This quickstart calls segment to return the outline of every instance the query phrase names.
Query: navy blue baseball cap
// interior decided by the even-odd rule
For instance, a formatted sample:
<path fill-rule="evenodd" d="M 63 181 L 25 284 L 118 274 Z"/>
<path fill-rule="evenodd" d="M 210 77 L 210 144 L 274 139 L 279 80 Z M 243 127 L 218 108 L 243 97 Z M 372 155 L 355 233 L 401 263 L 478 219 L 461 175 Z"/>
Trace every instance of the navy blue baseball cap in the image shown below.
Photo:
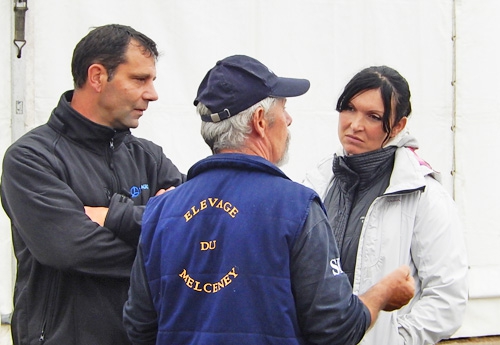
<path fill-rule="evenodd" d="M 307 92 L 311 84 L 307 79 L 284 78 L 276 76 L 272 71 L 256 59 L 243 55 L 234 55 L 219 61 L 205 76 L 198 89 L 197 96 L 194 102 L 195 107 L 201 101 L 213 114 L 201 116 L 204 122 L 218 122 L 235 115 L 268 97 L 283 98 L 299 96 Z"/>

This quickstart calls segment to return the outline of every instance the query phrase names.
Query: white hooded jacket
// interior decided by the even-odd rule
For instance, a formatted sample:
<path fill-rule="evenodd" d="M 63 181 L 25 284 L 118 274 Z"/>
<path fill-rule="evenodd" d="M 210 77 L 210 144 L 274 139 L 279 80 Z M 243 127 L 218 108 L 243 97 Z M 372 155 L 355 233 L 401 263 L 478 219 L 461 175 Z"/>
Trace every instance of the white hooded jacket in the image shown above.
<path fill-rule="evenodd" d="M 435 344 L 440 340 L 450 337 L 461 325 L 467 299 L 467 262 L 465 245 L 454 201 L 437 180 L 435 172 L 413 152 L 419 145 L 411 135 L 404 131 L 387 145 L 397 145 L 395 161 L 388 188 L 383 195 L 375 199 L 369 208 L 364 221 L 358 248 L 353 290 L 357 294 L 362 294 L 384 276 L 403 264 L 409 265 L 416 283 L 415 295 L 408 305 L 394 312 L 380 312 L 376 323 L 365 335 L 360 344 L 367 345 L 414 345 Z M 312 188 L 324 199 L 333 182 L 332 162 L 333 156 L 321 161 L 315 170 L 307 173 L 304 184 Z"/>

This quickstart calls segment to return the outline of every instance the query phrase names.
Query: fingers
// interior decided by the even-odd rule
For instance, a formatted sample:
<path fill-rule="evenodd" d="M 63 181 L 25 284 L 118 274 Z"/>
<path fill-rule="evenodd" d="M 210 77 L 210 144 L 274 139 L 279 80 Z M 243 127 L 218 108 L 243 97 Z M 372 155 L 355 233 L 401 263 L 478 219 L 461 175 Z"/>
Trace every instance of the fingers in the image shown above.
<path fill-rule="evenodd" d="M 157 196 L 161 195 L 166 192 L 166 190 L 165 189 L 162 189 L 158 190 L 158 192 L 154 195 Z"/>
<path fill-rule="evenodd" d="M 158 190 L 158 192 L 154 195 L 157 196 L 158 196 L 165 193 L 165 192 L 170 191 L 176 188 L 174 187 L 176 186 L 172 186 L 166 189 L 162 189 Z"/>
<path fill-rule="evenodd" d="M 410 274 L 410 267 L 407 265 L 402 265 L 397 269 L 400 270 L 406 275 L 404 276 L 409 276 Z"/>
<path fill-rule="evenodd" d="M 399 267 L 389 275 L 390 279 L 390 285 L 389 285 L 392 290 L 391 295 L 387 304 L 383 310 L 390 311 L 400 308 L 408 303 L 413 298 L 415 291 L 415 282 L 410 269 L 408 265 L 403 265 Z"/>

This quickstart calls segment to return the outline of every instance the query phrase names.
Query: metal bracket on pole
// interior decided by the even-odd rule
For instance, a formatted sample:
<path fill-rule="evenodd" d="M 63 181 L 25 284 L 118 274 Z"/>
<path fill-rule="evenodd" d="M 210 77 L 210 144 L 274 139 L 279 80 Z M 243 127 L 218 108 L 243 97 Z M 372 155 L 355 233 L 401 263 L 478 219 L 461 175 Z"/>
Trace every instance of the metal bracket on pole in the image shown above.
<path fill-rule="evenodd" d="M 17 58 L 21 58 L 21 52 L 26 43 L 25 36 L 25 14 L 28 9 L 27 4 L 27 0 L 16 0 L 14 8 L 15 16 L 15 27 L 14 44 L 17 46 L 18 50 Z"/>
<path fill-rule="evenodd" d="M 26 43 L 25 36 L 25 16 L 27 9 L 27 0 L 14 0 L 15 5 L 13 9 L 14 21 L 14 33 L 12 50 L 11 67 L 11 98 L 12 102 L 11 127 L 11 139 L 13 143 L 16 140 L 26 132 L 26 98 L 26 68 L 29 61 L 25 58 L 21 60 L 21 50 Z"/>

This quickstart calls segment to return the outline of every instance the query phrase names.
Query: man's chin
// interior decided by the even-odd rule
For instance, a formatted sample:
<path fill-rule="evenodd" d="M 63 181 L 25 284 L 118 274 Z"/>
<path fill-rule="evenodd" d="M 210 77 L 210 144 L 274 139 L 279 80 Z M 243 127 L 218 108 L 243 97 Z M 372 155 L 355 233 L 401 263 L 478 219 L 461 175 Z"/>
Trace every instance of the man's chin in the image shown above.
<path fill-rule="evenodd" d="M 291 138 L 291 134 L 289 130 L 287 135 L 285 147 L 284 152 L 282 156 L 278 161 L 276 164 L 279 168 L 287 163 L 288 163 L 289 159 L 289 153 L 288 155 L 289 150 L 289 146 Z"/>
<path fill-rule="evenodd" d="M 289 151 L 285 152 L 283 156 L 280 158 L 276 164 L 278 167 L 282 167 L 283 165 L 287 164 L 289 160 L 289 156 L 288 152 Z"/>
<path fill-rule="evenodd" d="M 128 123 L 124 124 L 124 129 L 133 129 L 138 127 L 139 125 L 139 121 L 137 120 L 133 120 L 135 121 L 131 121 Z"/>

